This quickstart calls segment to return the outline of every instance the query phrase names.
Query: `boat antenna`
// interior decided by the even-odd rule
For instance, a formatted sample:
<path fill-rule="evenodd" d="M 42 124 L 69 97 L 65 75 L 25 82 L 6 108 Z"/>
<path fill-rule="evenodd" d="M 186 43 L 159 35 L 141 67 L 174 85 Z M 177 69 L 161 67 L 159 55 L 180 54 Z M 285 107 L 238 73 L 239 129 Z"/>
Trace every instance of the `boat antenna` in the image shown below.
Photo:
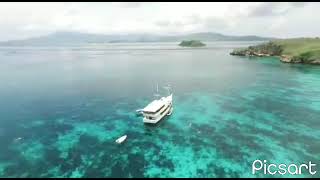
<path fill-rule="evenodd" d="M 156 88 L 157 86 L 157 93 L 154 94 L 155 97 L 159 97 L 160 95 L 158 92 L 158 82 Z"/>
<path fill-rule="evenodd" d="M 169 84 L 163 88 L 167 89 L 168 93 L 170 94 L 171 93 L 170 90 L 171 90 L 171 86 Z"/>

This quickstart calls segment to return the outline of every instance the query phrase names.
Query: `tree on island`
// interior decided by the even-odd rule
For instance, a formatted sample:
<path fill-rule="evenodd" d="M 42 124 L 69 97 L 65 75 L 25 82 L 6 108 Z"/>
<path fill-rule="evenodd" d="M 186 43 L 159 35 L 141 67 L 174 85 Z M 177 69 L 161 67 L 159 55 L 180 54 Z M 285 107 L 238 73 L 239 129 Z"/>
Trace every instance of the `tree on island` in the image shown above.
<path fill-rule="evenodd" d="M 179 45 L 179 46 L 186 47 L 200 47 L 205 46 L 207 45 L 198 40 L 192 40 L 186 41 L 188 40 L 183 40 Z"/>

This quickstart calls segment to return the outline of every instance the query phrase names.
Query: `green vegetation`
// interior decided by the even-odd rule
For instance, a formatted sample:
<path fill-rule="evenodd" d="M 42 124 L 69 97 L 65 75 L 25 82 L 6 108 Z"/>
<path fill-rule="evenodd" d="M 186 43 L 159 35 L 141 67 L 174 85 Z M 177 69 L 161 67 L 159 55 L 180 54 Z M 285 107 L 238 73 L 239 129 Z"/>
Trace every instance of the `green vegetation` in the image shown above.
<path fill-rule="evenodd" d="M 237 49 L 230 53 L 233 55 L 239 55 L 256 56 L 277 56 L 281 55 L 283 51 L 283 47 L 273 42 L 267 42 L 269 43 L 265 43 L 254 46 L 250 46 L 247 48 Z"/>
<path fill-rule="evenodd" d="M 298 38 L 294 39 L 278 40 L 273 41 L 276 43 L 280 45 L 281 46 L 283 46 L 284 50 L 283 54 L 288 55 L 296 56 L 306 52 L 313 51 L 320 51 L 320 39 L 318 38 Z"/>
<path fill-rule="evenodd" d="M 283 48 L 279 45 L 273 42 L 270 42 L 262 44 L 255 46 L 250 46 L 249 49 L 254 52 L 258 52 L 260 54 L 268 54 L 274 56 L 281 55 L 281 54 L 283 50 Z"/>
<path fill-rule="evenodd" d="M 298 54 L 300 55 L 293 56 L 293 61 L 297 62 L 301 61 L 303 63 L 309 63 L 320 64 L 320 50 L 315 50 L 313 51 L 309 51 L 304 53 Z"/>
<path fill-rule="evenodd" d="M 179 45 L 179 46 L 188 47 L 201 47 L 206 45 L 200 41 L 196 40 L 191 40 L 189 41 L 182 41 Z"/>
<path fill-rule="evenodd" d="M 256 46 L 250 46 L 244 49 L 237 49 L 230 53 L 231 55 L 254 56 L 280 56 L 282 62 L 297 63 L 320 64 L 320 38 L 296 38 L 294 39 L 274 40 L 266 43 L 260 44 Z"/>

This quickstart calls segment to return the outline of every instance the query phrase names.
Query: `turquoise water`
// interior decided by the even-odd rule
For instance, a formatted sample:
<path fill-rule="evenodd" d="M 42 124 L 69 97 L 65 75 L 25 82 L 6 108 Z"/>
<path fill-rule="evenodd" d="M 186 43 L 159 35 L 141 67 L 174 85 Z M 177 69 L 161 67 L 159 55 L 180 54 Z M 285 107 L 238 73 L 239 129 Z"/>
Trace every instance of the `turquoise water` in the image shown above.
<path fill-rule="evenodd" d="M 59 47 L 0 47 L 0 144 L 0 177 L 288 177 L 312 177 L 306 172 L 301 175 L 264 175 L 262 170 L 253 176 L 251 166 L 254 159 L 266 160 L 270 163 L 320 163 L 320 66 L 283 64 L 274 58 L 252 58 L 238 57 L 227 55 L 232 48 L 246 46 L 252 43 L 219 42 L 221 43 L 209 43 L 208 48 L 193 49 L 181 48 L 171 43 L 135 44 L 125 44 Z M 155 126 L 144 125 L 141 118 L 135 115 L 135 110 L 143 107 L 152 100 L 157 82 L 162 87 L 170 82 L 174 95 L 174 113 Z M 124 144 L 118 145 L 113 141 L 124 134 L 128 134 L 128 139 Z M 318 173 L 313 177 L 320 177 Z"/>

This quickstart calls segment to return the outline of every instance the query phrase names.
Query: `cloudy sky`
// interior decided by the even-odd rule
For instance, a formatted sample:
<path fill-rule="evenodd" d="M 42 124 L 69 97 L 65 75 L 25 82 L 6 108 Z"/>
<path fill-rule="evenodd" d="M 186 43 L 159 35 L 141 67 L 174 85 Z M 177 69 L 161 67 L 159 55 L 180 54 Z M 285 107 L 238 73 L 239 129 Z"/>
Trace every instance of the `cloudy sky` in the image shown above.
<path fill-rule="evenodd" d="M 279 37 L 285 38 L 289 37 L 312 36 L 320 36 L 320 3 L 316 2 L 311 3 L 301 2 L 269 2 L 265 3 L 261 2 L 236 3 L 228 2 L 202 2 L 198 3 L 192 2 L 170 2 L 121 2 L 111 2 L 81 3 L 77 2 L 71 3 L 29 3 L 24 3 L 20 2 L 10 3 L 0 2 L 0 41 L 15 39 L 21 39 L 43 35 L 58 31 L 71 31 L 108 34 L 139 33 L 174 34 L 196 32 L 215 32 L 233 35 L 253 35 Z"/>

